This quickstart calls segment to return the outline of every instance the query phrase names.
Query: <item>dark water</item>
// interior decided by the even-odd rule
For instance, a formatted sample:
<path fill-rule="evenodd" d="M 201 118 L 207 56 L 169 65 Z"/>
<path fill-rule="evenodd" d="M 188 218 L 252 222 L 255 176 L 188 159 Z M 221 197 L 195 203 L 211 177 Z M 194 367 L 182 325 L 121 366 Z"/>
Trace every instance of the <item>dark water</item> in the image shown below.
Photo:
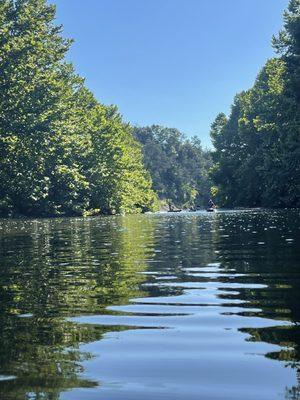
<path fill-rule="evenodd" d="M 0 222 L 0 326 L 1 336 L 0 359 L 0 399 L 125 400 L 253 399 L 257 400 L 300 399 L 300 230 L 300 211 L 287 211 L 251 211 L 154 215 L 76 219 Z"/>

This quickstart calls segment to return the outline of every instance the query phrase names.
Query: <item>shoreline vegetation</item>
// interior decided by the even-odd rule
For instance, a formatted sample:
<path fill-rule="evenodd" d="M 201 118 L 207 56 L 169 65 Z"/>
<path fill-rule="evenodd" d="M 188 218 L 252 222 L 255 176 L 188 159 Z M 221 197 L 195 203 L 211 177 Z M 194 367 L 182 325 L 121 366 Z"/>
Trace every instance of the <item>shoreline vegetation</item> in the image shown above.
<path fill-rule="evenodd" d="M 85 86 L 84 79 L 77 75 L 72 65 L 65 58 L 72 41 L 62 37 L 62 27 L 55 24 L 55 7 L 44 0 L 0 0 L 0 217 L 43 217 L 108 215 L 157 211 L 170 204 L 175 208 L 206 208 L 211 195 L 219 206 L 232 207 L 300 207 L 300 162 L 300 0 L 291 0 L 284 16 L 284 29 L 272 42 L 279 57 L 269 60 L 259 74 L 252 89 L 240 93 L 235 98 L 230 115 L 219 114 L 212 125 L 211 134 L 214 150 L 204 150 L 196 137 L 188 139 L 177 129 L 158 126 L 134 127 L 124 122 L 116 106 L 101 104 Z"/>
<path fill-rule="evenodd" d="M 225 206 L 280 207 L 300 207 L 300 0 L 290 0 L 288 8 L 284 13 L 284 23 L 283 28 L 277 36 L 273 36 L 272 45 L 278 56 L 268 60 L 259 73 L 252 88 L 236 95 L 228 117 L 222 113 L 217 116 L 211 127 L 211 137 L 215 150 L 212 154 L 214 166 L 211 171 L 211 177 L 216 186 L 216 201 Z"/>

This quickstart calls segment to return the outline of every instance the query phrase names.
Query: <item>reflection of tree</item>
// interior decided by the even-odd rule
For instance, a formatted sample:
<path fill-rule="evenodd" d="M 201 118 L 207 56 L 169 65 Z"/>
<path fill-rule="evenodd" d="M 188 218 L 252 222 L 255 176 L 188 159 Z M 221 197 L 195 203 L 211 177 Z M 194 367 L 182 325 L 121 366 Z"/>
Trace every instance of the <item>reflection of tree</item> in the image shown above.
<path fill-rule="evenodd" d="M 168 217 L 164 217 L 163 223 L 160 227 L 159 236 L 159 240 L 156 245 L 160 252 L 156 254 L 156 258 L 166 271 L 171 268 L 173 273 L 182 274 L 182 268 L 188 268 L 204 266 L 214 258 L 214 249 L 211 243 L 213 238 L 214 232 L 211 233 L 211 227 L 214 222 L 213 218 L 200 218 L 191 213 L 191 216 L 182 215 Z"/>
<path fill-rule="evenodd" d="M 91 358 L 90 354 L 81 352 L 76 348 L 80 340 L 84 341 L 99 340 L 103 334 L 92 327 L 85 328 L 66 323 L 61 320 L 53 320 L 29 318 L 13 318 L 10 322 L 10 329 L 3 336 L 0 356 L 1 372 L 6 375 L 15 375 L 18 379 L 10 381 L 2 382 L 0 392 L 4 399 L 24 399 L 25 394 L 29 392 L 47 395 L 46 399 L 58 399 L 60 391 L 75 387 L 89 387 L 97 384 L 77 377 L 81 372 L 80 361 Z"/>
<path fill-rule="evenodd" d="M 31 393 L 34 399 L 42 398 L 52 400 L 58 399 L 61 391 L 76 387 L 89 387 L 97 384 L 81 377 L 82 372 L 81 361 L 91 358 L 91 354 L 80 351 L 79 344 L 100 340 L 107 331 L 126 329 L 122 327 L 111 327 L 77 324 L 66 321 L 64 317 L 69 316 L 105 312 L 105 307 L 110 304 L 125 303 L 132 297 L 141 296 L 139 285 L 145 279 L 143 275 L 138 273 L 146 268 L 147 251 L 152 251 L 154 219 L 146 219 L 140 224 L 139 217 L 121 217 L 82 219 L 30 222 L 15 222 L 5 228 L 5 233 L 0 238 L 0 260 L 2 271 L 0 279 L 0 334 L 1 338 L 0 359 L 0 374 L 17 376 L 16 380 L 5 381 L 1 382 L 0 397 L 7 399 L 24 399 L 25 393 Z M 23 317 L 18 315 L 27 313 L 33 314 Z"/>
<path fill-rule="evenodd" d="M 297 377 L 298 385 L 291 388 L 287 388 L 286 391 L 285 395 L 285 399 L 290 400 L 299 400 L 300 398 L 300 371 L 298 368 L 297 373 Z"/>
<path fill-rule="evenodd" d="M 286 365 L 296 369 L 298 380 L 298 386 L 287 390 L 286 399 L 299 399 L 300 381 L 299 377 L 300 365 L 300 312 L 299 245 L 299 212 L 295 210 L 272 212 L 260 212 L 252 214 L 227 215 L 220 219 L 220 226 L 226 227 L 226 232 L 229 236 L 231 243 L 225 243 L 229 239 L 220 240 L 217 244 L 220 260 L 224 269 L 231 268 L 236 272 L 229 278 L 225 276 L 219 278 L 220 282 L 243 283 L 250 283 L 253 288 L 223 289 L 223 293 L 219 297 L 233 300 L 237 299 L 244 301 L 239 307 L 245 307 L 245 311 L 238 315 L 265 317 L 270 319 L 291 322 L 286 326 L 281 326 L 258 328 L 244 328 L 239 330 L 248 334 L 250 341 L 264 342 L 279 345 L 282 349 L 278 351 L 267 353 L 266 357 L 285 362 Z M 292 247 L 285 240 L 286 236 L 294 239 Z M 263 243 L 262 247 L 257 243 Z M 255 288 L 256 284 L 261 285 Z"/>

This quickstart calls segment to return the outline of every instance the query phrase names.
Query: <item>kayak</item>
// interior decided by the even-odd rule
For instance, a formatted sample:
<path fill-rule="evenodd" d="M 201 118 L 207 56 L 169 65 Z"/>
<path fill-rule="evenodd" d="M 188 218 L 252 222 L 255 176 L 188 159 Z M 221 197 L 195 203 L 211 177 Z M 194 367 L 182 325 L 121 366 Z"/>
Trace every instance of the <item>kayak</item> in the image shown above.
<path fill-rule="evenodd" d="M 205 210 L 208 212 L 216 212 L 217 211 L 216 208 L 209 208 Z"/>

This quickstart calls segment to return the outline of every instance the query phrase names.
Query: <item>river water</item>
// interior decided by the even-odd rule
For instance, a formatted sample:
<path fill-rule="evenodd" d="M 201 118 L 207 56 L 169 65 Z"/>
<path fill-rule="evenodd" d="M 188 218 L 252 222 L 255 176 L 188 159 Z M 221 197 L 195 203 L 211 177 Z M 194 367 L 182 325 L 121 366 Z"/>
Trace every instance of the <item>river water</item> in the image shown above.
<path fill-rule="evenodd" d="M 300 399 L 300 215 L 298 210 L 269 211 L 265 210 L 244 210 L 213 213 L 205 212 L 62 219 L 0 221 L 0 331 L 1 335 L 0 358 L 0 400 L 34 399 L 60 400 L 216 400 L 248 400 Z"/>

